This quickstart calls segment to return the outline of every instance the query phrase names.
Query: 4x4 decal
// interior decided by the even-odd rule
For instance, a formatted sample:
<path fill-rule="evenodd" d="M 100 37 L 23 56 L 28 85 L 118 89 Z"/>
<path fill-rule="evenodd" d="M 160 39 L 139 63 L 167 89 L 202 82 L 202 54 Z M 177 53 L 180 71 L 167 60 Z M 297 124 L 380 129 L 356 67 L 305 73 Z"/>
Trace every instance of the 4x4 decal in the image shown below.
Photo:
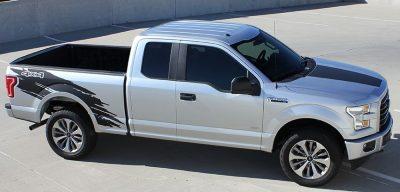
<path fill-rule="evenodd" d="M 20 74 L 22 75 L 20 76 L 29 77 L 43 78 L 42 79 L 44 78 L 44 72 L 34 72 L 27 70 L 29 69 L 24 69 Z"/>

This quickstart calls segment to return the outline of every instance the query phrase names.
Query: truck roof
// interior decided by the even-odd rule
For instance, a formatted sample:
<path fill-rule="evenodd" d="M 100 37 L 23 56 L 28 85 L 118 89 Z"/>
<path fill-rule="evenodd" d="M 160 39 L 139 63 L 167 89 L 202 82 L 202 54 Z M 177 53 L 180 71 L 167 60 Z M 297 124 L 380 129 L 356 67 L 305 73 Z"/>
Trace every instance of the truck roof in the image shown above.
<path fill-rule="evenodd" d="M 163 36 L 179 38 L 194 39 L 204 39 L 216 41 L 221 41 L 231 45 L 244 40 L 248 40 L 258 35 L 259 33 L 259 29 L 253 26 L 248 25 L 244 24 L 234 23 L 217 22 L 211 21 L 189 20 L 182 20 L 180 21 L 174 21 L 163 24 L 149 29 L 141 33 L 142 36 Z"/>

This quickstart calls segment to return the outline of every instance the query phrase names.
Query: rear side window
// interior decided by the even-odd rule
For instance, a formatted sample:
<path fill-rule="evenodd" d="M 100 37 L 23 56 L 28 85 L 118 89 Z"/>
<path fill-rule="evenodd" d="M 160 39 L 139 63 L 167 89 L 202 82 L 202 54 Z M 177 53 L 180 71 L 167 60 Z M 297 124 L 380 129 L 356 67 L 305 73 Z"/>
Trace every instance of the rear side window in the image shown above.
<path fill-rule="evenodd" d="M 146 44 L 142 63 L 142 67 L 141 71 L 146 77 L 158 79 L 168 79 L 171 48 L 172 44 L 170 43 L 150 42 Z"/>
<path fill-rule="evenodd" d="M 231 92 L 231 84 L 232 80 L 236 77 L 243 76 L 247 76 L 247 71 L 244 67 L 228 54 L 224 51 L 217 48 L 203 46 L 193 45 L 188 45 L 187 51 L 186 70 L 186 80 L 193 82 L 199 82 L 206 83 L 212 86 L 218 90 L 225 92 Z"/>

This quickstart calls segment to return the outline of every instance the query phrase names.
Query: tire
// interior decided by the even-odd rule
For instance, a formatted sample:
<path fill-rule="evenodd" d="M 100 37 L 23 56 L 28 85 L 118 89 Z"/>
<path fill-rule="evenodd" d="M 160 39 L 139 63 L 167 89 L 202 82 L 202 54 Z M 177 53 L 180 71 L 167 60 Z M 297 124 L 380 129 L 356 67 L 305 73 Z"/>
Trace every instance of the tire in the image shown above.
<path fill-rule="evenodd" d="M 286 176 L 298 184 L 303 186 L 314 187 L 321 186 L 329 182 L 339 171 L 342 161 L 343 154 L 340 145 L 336 139 L 332 136 L 323 132 L 314 130 L 312 131 L 307 130 L 297 132 L 293 134 L 286 140 L 281 149 L 279 156 L 282 169 Z M 311 155 L 308 155 L 309 151 L 311 151 Z M 310 149 L 306 153 L 306 149 Z M 313 152 L 315 152 L 313 157 Z"/>
<path fill-rule="evenodd" d="M 55 153 L 62 157 L 66 159 L 74 160 L 81 159 L 92 151 L 96 145 L 96 141 L 97 137 L 92 124 L 85 119 L 83 119 L 76 113 L 72 111 L 68 110 L 62 110 L 52 114 L 47 123 L 46 128 L 46 134 L 47 140 L 50 146 Z"/>

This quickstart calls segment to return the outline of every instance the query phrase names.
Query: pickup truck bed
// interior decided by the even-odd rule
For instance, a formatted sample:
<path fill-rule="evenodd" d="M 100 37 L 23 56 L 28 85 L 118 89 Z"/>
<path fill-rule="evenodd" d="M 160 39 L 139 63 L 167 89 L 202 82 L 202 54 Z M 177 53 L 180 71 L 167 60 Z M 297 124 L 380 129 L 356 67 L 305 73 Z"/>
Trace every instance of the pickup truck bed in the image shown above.
<path fill-rule="evenodd" d="M 15 64 L 21 64 L 37 66 L 59 67 L 68 68 L 74 68 L 94 70 L 98 70 L 116 72 L 121 72 L 125 73 L 128 65 L 130 47 L 97 46 L 89 45 L 82 45 L 66 44 L 54 47 L 53 47 L 28 55 L 17 60 L 12 63 Z"/>
<path fill-rule="evenodd" d="M 33 122 L 40 122 L 44 113 L 48 113 L 54 110 L 47 107 L 53 105 L 52 103 L 63 101 L 67 98 L 74 102 L 78 101 L 85 109 L 94 114 L 88 114 L 97 130 L 101 131 L 112 132 L 118 134 L 127 134 L 126 117 L 124 102 L 111 104 L 114 101 L 125 101 L 125 88 L 124 84 L 126 80 L 125 74 L 127 69 L 130 51 L 130 47 L 99 46 L 85 45 L 64 44 L 39 51 L 13 61 L 10 65 L 8 73 L 16 74 L 18 78 L 18 82 L 14 97 L 10 98 L 10 103 L 12 106 L 12 116 Z"/>

